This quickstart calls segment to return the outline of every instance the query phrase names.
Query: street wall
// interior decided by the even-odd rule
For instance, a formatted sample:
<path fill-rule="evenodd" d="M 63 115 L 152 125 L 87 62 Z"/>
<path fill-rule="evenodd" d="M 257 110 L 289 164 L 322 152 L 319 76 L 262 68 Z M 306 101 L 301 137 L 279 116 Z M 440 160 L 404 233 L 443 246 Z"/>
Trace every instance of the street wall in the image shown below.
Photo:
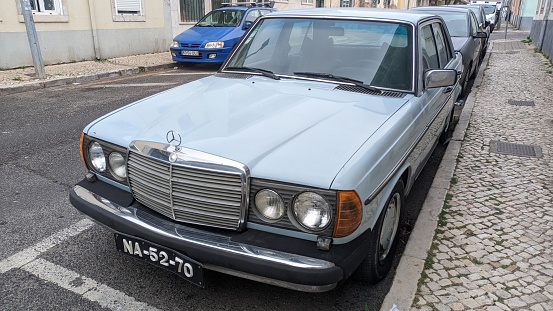
<path fill-rule="evenodd" d="M 86 60 L 97 58 L 109 58 L 139 54 L 168 51 L 172 40 L 170 3 L 166 1 L 154 0 L 143 0 L 142 15 L 117 15 L 113 1 L 98 1 L 62 0 L 63 8 L 60 14 L 33 13 L 33 17 L 43 60 L 45 65 Z M 0 11 L 0 68 L 13 68 L 33 65 L 28 38 L 19 0 L 2 0 L 3 7 Z"/>
<path fill-rule="evenodd" d="M 553 57 L 553 20 L 549 20 L 547 24 L 542 20 L 534 20 L 531 32 L 531 37 L 533 45 L 539 48 L 541 31 L 545 25 L 545 34 L 543 40 L 542 52 L 546 55 L 551 58 Z"/>

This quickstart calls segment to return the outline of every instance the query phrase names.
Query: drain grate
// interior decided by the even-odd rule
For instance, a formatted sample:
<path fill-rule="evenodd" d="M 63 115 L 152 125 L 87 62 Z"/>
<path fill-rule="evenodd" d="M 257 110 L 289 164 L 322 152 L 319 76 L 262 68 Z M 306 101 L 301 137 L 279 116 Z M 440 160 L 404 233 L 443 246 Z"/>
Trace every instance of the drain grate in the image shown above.
<path fill-rule="evenodd" d="M 529 145 L 509 143 L 500 141 L 490 141 L 490 151 L 495 153 L 525 157 L 540 158 L 542 157 L 542 152 L 541 147 L 533 145 Z"/>
<path fill-rule="evenodd" d="M 534 101 L 519 101 L 510 99 L 508 102 L 510 105 L 519 106 L 535 106 L 535 105 Z"/>

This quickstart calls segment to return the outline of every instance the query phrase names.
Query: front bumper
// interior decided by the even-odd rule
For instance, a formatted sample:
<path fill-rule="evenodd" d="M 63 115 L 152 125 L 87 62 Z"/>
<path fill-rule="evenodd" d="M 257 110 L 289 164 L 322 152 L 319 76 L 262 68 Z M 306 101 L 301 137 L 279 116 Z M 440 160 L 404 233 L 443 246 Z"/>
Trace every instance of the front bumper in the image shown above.
<path fill-rule="evenodd" d="M 178 251 L 203 264 L 204 268 L 295 290 L 310 292 L 322 292 L 330 290 L 352 273 L 366 254 L 362 242 L 366 241 L 364 235 L 345 245 L 334 245 L 329 252 L 316 250 L 314 242 L 287 237 L 250 229 L 243 232 L 231 232 L 217 229 L 209 230 L 177 223 L 146 208 L 129 198 L 130 194 L 99 181 L 93 184 L 83 181 L 70 191 L 70 201 L 77 209 L 98 222 L 118 232 L 138 237 Z M 90 190 L 90 184 L 96 189 L 109 189 L 112 193 L 108 195 L 111 199 L 101 196 Z M 275 244 L 281 245 L 284 249 L 270 246 Z"/>
<path fill-rule="evenodd" d="M 197 50 L 199 54 L 198 56 L 184 56 L 180 53 L 186 49 L 180 48 L 169 48 L 172 56 L 172 60 L 177 62 L 198 63 L 223 63 L 229 55 L 231 49 L 226 48 L 222 49 L 206 50 Z M 217 55 L 213 58 L 209 58 L 209 55 Z M 191 48 L 187 50 L 192 50 Z"/>

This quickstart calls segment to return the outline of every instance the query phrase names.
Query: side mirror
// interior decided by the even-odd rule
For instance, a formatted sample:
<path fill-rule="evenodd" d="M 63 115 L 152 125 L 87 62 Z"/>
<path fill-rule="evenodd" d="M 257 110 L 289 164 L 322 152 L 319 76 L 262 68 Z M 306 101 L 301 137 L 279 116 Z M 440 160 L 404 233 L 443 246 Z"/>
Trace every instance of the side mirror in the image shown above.
<path fill-rule="evenodd" d="M 424 77 L 424 88 L 427 89 L 441 87 L 447 87 L 455 85 L 457 81 L 458 76 L 456 70 L 452 69 L 432 69 L 426 71 Z"/>
<path fill-rule="evenodd" d="M 252 22 L 248 21 L 247 21 L 243 24 L 245 25 L 241 28 L 245 30 L 250 28 L 252 24 Z"/>
<path fill-rule="evenodd" d="M 482 32 L 477 32 L 477 34 L 472 37 L 477 38 L 486 38 L 488 37 L 487 34 L 488 33 Z"/>

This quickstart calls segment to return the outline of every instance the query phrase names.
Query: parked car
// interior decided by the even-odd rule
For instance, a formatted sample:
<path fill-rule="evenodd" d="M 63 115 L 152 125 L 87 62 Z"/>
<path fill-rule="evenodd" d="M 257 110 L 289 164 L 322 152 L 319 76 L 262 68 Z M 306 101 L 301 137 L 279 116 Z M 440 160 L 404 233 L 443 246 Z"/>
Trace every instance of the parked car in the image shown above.
<path fill-rule="evenodd" d="M 486 38 L 481 38 L 483 48 L 480 57 L 480 61 L 482 61 L 487 51 L 488 46 L 489 42 L 489 38 L 491 31 L 490 24 L 487 20 L 484 8 L 478 5 L 452 5 L 450 6 L 463 8 L 472 10 L 475 15 L 478 22 L 479 31 L 484 32 L 487 34 Z"/>
<path fill-rule="evenodd" d="M 199 22 L 189 29 L 176 36 L 170 48 L 173 61 L 186 64 L 203 63 L 210 63 L 219 64 L 223 63 L 234 46 L 255 20 L 260 16 L 276 11 L 276 9 L 271 7 L 267 4 L 247 3 L 231 3 L 225 4 L 220 8 L 213 10 L 202 18 Z"/>
<path fill-rule="evenodd" d="M 465 96 L 468 89 L 468 80 L 475 75 L 478 71 L 481 60 L 483 47 L 481 38 L 487 38 L 487 34 L 480 29 L 476 18 L 472 10 L 450 6 L 433 6 L 431 7 L 418 7 L 410 9 L 416 12 L 422 12 L 428 14 L 436 14 L 443 18 L 446 24 L 453 43 L 454 49 L 462 54 L 463 58 L 463 64 L 465 69 L 462 75 L 461 80 L 462 90 L 461 95 Z"/>
<path fill-rule="evenodd" d="M 483 8 L 485 16 L 485 20 L 489 23 L 490 31 L 491 34 L 495 28 L 498 18 L 497 20 L 498 15 L 496 3 L 492 4 L 474 3 L 475 4 L 470 4 L 470 6 L 480 6 Z"/>
<path fill-rule="evenodd" d="M 259 17 L 215 75 L 182 85 L 123 107 L 94 121 L 83 129 L 80 151 L 87 170 L 86 178 L 70 190 L 70 201 L 79 211 L 114 230 L 115 245 L 120 252 L 168 270 L 199 286 L 205 286 L 203 271 L 208 269 L 301 291 L 318 292 L 330 290 L 353 274 L 368 283 L 378 282 L 389 272 L 394 258 L 400 226 L 405 210 L 405 199 L 438 141 L 447 142 L 462 63 L 460 54 L 455 53 L 444 22 L 439 16 L 397 11 L 336 8 L 284 11 Z"/>

